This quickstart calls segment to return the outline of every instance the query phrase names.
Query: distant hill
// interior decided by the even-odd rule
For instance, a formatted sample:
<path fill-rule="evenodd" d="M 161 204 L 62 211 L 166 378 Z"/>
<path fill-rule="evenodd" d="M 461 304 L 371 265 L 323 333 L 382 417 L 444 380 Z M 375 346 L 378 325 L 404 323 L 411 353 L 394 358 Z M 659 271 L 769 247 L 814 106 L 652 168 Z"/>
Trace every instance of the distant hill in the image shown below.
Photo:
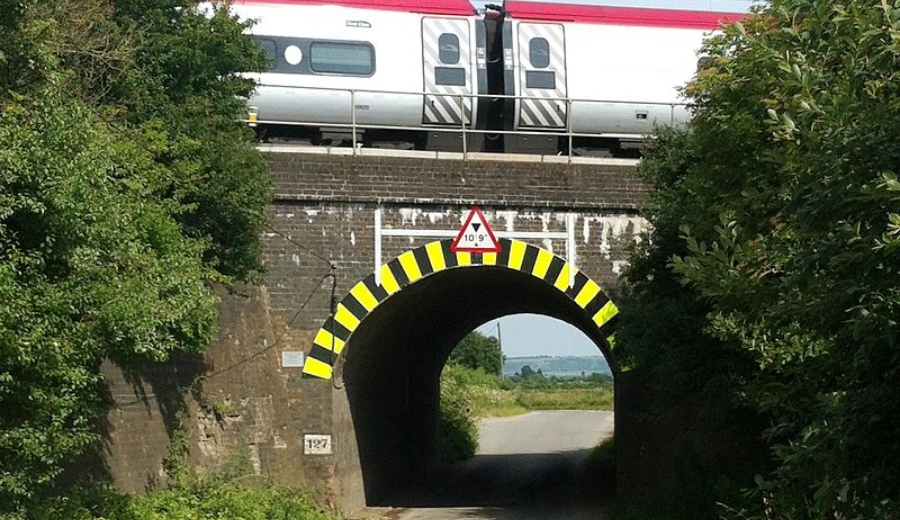
<path fill-rule="evenodd" d="M 504 375 L 513 375 L 526 365 L 530 366 L 535 372 L 539 369 L 547 376 L 580 376 L 584 371 L 584 374 L 599 373 L 611 375 L 611 371 L 605 359 L 600 356 L 568 356 L 560 357 L 541 356 L 537 357 L 507 357 L 504 362 Z"/>

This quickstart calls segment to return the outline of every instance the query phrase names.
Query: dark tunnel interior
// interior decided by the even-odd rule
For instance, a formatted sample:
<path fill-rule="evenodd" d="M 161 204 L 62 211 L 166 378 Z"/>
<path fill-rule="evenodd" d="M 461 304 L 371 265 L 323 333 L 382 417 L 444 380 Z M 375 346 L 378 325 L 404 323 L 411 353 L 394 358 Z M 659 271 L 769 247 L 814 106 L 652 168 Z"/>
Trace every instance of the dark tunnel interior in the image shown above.
<path fill-rule="evenodd" d="M 540 314 L 559 319 L 578 328 L 597 344 L 607 359 L 611 360 L 608 346 L 588 315 L 561 291 L 534 276 L 514 270 L 489 265 L 445 270 L 429 276 L 403 289 L 386 300 L 361 323 L 349 341 L 337 372 L 345 387 L 357 443 L 367 505 L 390 505 L 391 497 L 407 486 L 427 479 L 438 467 L 440 373 L 450 353 L 463 337 L 480 324 L 506 315 L 523 313 Z"/>

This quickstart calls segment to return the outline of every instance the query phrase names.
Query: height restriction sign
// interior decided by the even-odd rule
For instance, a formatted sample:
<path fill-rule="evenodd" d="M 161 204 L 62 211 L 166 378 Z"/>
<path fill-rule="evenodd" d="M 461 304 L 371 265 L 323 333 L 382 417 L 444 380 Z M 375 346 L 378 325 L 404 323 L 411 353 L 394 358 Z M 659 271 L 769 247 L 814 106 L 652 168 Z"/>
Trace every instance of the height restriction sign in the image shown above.
<path fill-rule="evenodd" d="M 451 246 L 451 251 L 456 252 L 483 253 L 499 253 L 502 249 L 493 232 L 479 208 L 473 207 L 459 233 Z"/>

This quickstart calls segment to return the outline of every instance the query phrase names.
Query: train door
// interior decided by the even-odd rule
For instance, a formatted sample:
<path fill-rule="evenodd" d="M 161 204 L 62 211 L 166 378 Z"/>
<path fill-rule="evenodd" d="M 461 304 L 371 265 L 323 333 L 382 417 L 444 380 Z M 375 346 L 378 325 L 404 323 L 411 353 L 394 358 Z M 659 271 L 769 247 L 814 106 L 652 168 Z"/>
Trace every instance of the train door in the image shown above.
<path fill-rule="evenodd" d="M 472 109 L 473 99 L 467 96 L 473 93 L 471 46 L 469 20 L 464 18 L 456 19 L 450 18 L 424 17 L 422 23 L 424 79 L 424 91 L 423 124 L 462 126 L 464 116 L 467 126 L 471 126 L 473 119 Z"/>
<path fill-rule="evenodd" d="M 559 24 L 533 23 L 518 22 L 519 95 L 524 97 L 518 103 L 518 127 L 533 129 L 543 128 L 550 129 L 566 129 L 567 109 L 566 99 L 567 93 L 565 51 L 565 35 L 563 26 Z"/>

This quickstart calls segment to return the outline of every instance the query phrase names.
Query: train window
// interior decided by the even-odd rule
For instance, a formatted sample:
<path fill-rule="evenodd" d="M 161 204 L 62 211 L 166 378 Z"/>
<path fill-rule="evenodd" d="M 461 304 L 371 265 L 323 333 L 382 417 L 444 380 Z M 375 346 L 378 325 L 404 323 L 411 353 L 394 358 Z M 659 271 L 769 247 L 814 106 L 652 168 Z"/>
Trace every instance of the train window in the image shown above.
<path fill-rule="evenodd" d="M 526 71 L 526 88 L 556 90 L 555 77 L 556 75 L 554 71 Z"/>
<path fill-rule="evenodd" d="M 254 43 L 264 52 L 269 61 L 270 69 L 275 69 L 277 62 L 277 55 L 276 44 L 273 40 L 258 38 L 253 38 Z"/>
<path fill-rule="evenodd" d="M 549 66 L 550 62 L 550 53 L 549 42 L 543 38 L 532 38 L 529 42 L 529 59 L 532 66 L 536 68 L 545 68 Z"/>
<path fill-rule="evenodd" d="M 313 72 L 371 76 L 374 70 L 374 50 L 370 44 L 366 43 L 344 42 L 330 42 L 319 41 L 311 43 L 310 54 L 310 66 Z"/>
<path fill-rule="evenodd" d="M 465 68 L 435 67 L 434 69 L 436 85 L 459 86 L 466 86 Z"/>
<path fill-rule="evenodd" d="M 439 58 L 442 63 L 447 64 L 455 64 L 459 62 L 460 54 L 460 44 L 458 36 L 451 33 L 444 33 L 439 36 L 438 42 L 439 52 Z"/>

